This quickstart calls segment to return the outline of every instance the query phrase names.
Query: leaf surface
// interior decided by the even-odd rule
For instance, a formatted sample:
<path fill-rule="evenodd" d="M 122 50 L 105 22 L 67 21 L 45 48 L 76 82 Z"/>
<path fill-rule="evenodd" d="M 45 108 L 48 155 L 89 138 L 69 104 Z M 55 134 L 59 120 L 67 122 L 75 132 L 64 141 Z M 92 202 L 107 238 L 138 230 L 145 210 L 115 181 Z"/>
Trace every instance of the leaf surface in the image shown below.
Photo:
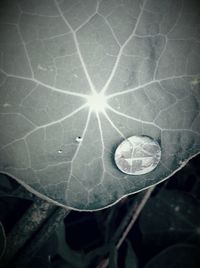
<path fill-rule="evenodd" d="M 55 203 L 79 210 L 96 210 L 112 205 L 124 196 L 141 190 L 166 179 L 183 166 L 190 159 L 200 152 L 200 118 L 199 114 L 200 98 L 200 78 L 199 6 L 198 1 L 181 0 L 159 1 L 150 0 L 138 1 L 106 0 L 62 1 L 14 1 L 4 1 L 0 2 L 0 30 L 1 34 L 0 47 L 0 172 L 9 175 L 17 180 L 32 192 Z M 119 170 L 114 162 L 115 149 L 125 139 L 133 135 L 147 135 L 159 143 L 162 151 L 161 161 L 153 171 L 144 175 L 126 175 Z M 88 96 L 95 94 L 103 94 L 107 101 L 107 106 L 104 113 L 94 111 L 87 105 Z"/>

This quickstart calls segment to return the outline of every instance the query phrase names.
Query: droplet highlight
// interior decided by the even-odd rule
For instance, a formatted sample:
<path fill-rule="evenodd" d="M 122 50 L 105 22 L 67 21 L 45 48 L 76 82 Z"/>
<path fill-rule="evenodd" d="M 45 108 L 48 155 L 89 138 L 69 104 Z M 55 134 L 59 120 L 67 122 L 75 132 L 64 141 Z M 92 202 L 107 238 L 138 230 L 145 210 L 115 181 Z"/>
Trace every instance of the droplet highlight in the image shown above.
<path fill-rule="evenodd" d="M 161 148 L 158 142 L 151 138 L 147 136 L 131 136 L 122 142 L 116 149 L 114 158 L 117 166 L 120 171 L 126 174 L 133 175 L 142 175 L 148 173 L 152 171 L 156 168 L 160 161 L 161 157 Z"/>

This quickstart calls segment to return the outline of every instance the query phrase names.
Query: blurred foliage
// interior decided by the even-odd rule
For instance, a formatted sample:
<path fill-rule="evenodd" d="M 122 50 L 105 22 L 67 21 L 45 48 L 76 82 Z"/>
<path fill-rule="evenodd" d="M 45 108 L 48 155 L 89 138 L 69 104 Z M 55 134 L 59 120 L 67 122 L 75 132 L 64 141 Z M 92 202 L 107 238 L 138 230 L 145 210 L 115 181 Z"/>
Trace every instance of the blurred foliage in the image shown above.
<path fill-rule="evenodd" d="M 186 268 L 184 267 L 196 268 L 200 267 L 200 170 L 199 163 L 200 157 L 198 156 L 190 161 L 185 167 L 170 179 L 158 185 L 155 189 L 150 199 L 148 200 L 139 217 L 120 248 L 116 246 L 141 201 L 142 192 L 125 198 L 112 207 L 96 212 L 82 212 L 72 211 L 58 227 L 56 231 L 52 236 L 40 249 L 28 265 L 29 268 L 103 268 L 107 267 L 112 268 Z M 34 196 L 13 180 L 5 175 L 0 175 L 0 257 L 3 253 L 6 243 L 5 236 L 34 201 Z"/>
<path fill-rule="evenodd" d="M 157 267 L 168 268 L 186 268 L 190 267 L 195 268 L 199 268 L 200 262 L 199 248 L 192 245 L 184 244 L 177 244 L 175 245 L 170 247 L 164 250 L 159 254 L 152 259 L 145 267 L 146 268 L 153 268 Z"/>
<path fill-rule="evenodd" d="M 188 242 L 195 243 L 200 246 L 200 201 L 195 198 L 191 194 L 175 190 L 163 190 L 149 201 L 146 205 L 142 212 L 139 223 L 140 227 L 145 243 L 154 243 L 154 246 L 160 247 L 164 247 L 177 242 Z"/>

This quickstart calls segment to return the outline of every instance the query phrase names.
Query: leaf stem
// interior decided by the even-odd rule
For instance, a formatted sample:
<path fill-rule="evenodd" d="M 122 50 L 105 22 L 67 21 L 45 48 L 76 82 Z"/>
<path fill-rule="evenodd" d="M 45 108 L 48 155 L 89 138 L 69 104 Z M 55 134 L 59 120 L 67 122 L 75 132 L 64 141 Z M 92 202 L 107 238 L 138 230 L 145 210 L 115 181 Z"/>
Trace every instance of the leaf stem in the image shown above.
<path fill-rule="evenodd" d="M 132 209 L 132 216 L 130 220 L 128 225 L 126 227 L 121 236 L 116 244 L 116 248 L 118 251 L 121 245 L 122 245 L 128 234 L 133 227 L 133 226 L 138 218 L 140 214 L 146 203 L 150 197 L 156 186 L 154 184 L 154 186 L 149 188 L 146 190 L 142 199 L 136 209 L 135 206 L 135 202 Z M 109 264 L 109 257 L 105 259 L 96 267 L 99 268 L 106 268 Z"/>
<path fill-rule="evenodd" d="M 135 212 L 132 217 L 131 221 L 130 222 L 124 231 L 122 235 L 122 236 L 118 242 L 116 246 L 116 247 L 118 250 L 126 238 L 128 234 L 132 228 L 138 217 L 146 203 L 150 197 L 152 193 L 155 188 L 155 186 L 154 186 L 152 187 L 147 190 L 146 191 L 143 198 L 137 208 Z"/>

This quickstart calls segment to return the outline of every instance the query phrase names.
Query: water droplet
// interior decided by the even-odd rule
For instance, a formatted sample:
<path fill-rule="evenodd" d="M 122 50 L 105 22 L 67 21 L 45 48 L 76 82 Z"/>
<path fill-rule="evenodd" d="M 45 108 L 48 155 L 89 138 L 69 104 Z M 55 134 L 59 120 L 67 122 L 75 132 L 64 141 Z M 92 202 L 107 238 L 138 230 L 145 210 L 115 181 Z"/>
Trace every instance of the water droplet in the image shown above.
<path fill-rule="evenodd" d="M 48 255 L 48 261 L 50 264 L 52 260 L 51 259 L 51 255 Z"/>
<path fill-rule="evenodd" d="M 76 142 L 80 143 L 81 141 L 82 143 L 83 138 L 79 136 L 77 137 L 76 138 Z"/>
<path fill-rule="evenodd" d="M 148 173 L 155 169 L 160 161 L 161 155 L 161 150 L 160 146 L 158 142 L 147 136 L 131 136 L 122 142 L 117 148 L 115 152 L 115 162 L 120 171 L 121 171 L 126 174 L 133 175 L 140 175 Z"/>
<path fill-rule="evenodd" d="M 181 207 L 177 206 L 173 209 L 177 212 L 181 209 L 179 208 Z"/>

